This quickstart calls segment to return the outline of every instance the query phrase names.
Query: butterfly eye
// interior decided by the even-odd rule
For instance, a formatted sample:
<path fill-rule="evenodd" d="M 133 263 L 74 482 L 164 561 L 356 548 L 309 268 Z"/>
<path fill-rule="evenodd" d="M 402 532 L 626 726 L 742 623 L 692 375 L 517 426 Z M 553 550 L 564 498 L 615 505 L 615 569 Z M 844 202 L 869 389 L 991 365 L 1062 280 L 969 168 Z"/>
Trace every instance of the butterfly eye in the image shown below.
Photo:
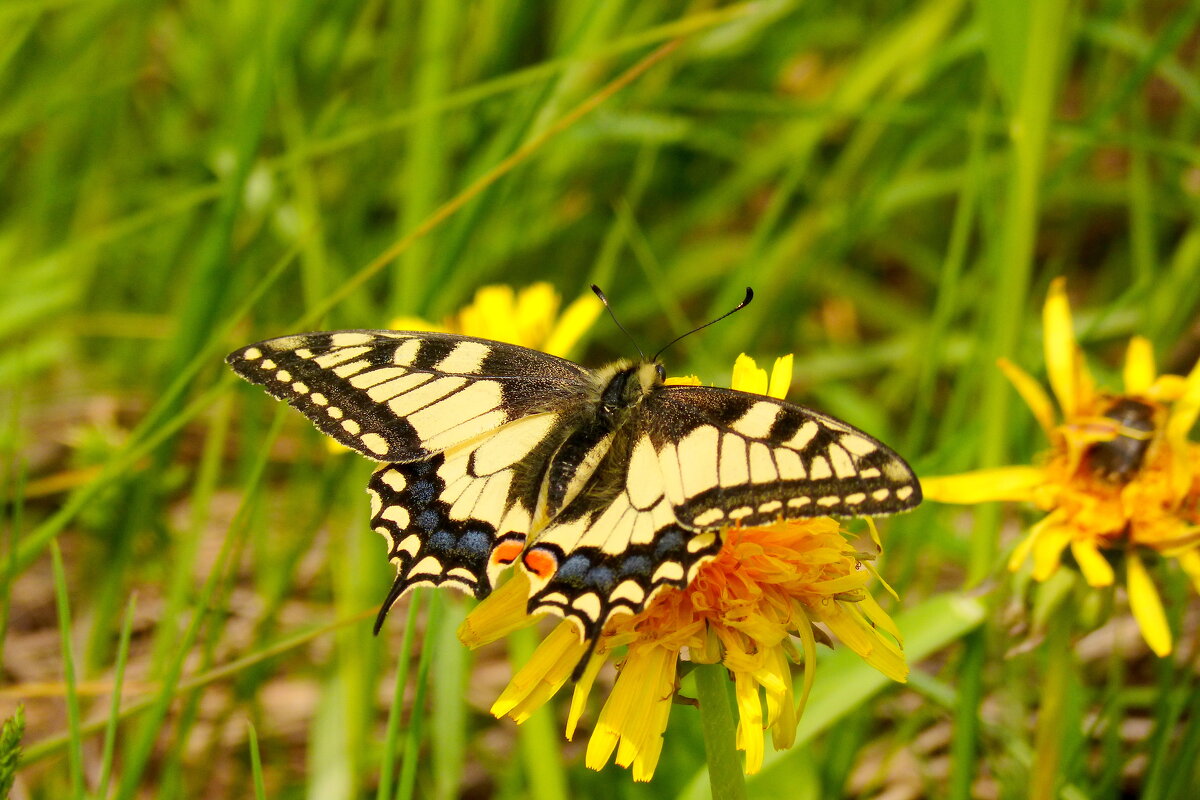
<path fill-rule="evenodd" d="M 660 380 L 666 380 L 666 371 L 664 365 L 660 364 L 656 364 L 655 369 L 657 375 Z"/>

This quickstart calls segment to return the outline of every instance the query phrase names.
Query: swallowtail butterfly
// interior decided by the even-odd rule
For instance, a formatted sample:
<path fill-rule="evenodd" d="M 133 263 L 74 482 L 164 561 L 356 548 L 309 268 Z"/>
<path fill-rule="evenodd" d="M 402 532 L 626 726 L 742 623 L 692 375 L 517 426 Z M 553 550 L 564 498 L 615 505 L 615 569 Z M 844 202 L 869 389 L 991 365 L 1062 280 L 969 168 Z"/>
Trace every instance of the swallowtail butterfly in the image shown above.
<path fill-rule="evenodd" d="M 617 362 L 596 370 L 528 348 L 451 333 L 349 330 L 277 337 L 235 350 L 226 360 L 239 375 L 292 405 L 335 440 L 382 464 L 369 481 L 373 528 L 385 537 L 399 574 L 377 617 L 376 632 L 392 604 L 408 590 L 419 585 L 451 585 L 483 598 L 507 567 L 518 563 L 530 579 L 529 613 L 552 612 L 574 620 L 592 641 L 612 614 L 640 612 L 663 587 L 684 587 L 721 548 L 721 530 L 733 525 L 759 525 L 794 517 L 882 515 L 911 509 L 921 501 L 920 485 L 908 465 L 884 444 L 838 419 L 772 398 L 722 388 L 664 385 L 665 369 L 657 359 Z"/>

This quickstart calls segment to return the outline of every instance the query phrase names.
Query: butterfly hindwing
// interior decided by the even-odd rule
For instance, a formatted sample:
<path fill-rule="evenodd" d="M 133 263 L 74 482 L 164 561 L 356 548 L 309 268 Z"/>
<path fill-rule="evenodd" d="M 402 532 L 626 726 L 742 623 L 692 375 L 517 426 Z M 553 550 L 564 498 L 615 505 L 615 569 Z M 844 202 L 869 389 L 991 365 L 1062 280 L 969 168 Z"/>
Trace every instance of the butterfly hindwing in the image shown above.
<path fill-rule="evenodd" d="M 552 410 L 577 401 L 586 388 L 588 372 L 574 363 L 541 352 L 509 344 L 446 333 L 381 331 L 339 331 L 279 337 L 241 348 L 226 359 L 236 372 L 304 413 L 322 431 L 344 445 L 380 462 L 404 462 L 422 459 L 527 415 Z"/>
<path fill-rule="evenodd" d="M 409 589 L 422 585 L 450 585 L 484 598 L 491 591 L 500 572 L 519 559 L 532 525 L 547 444 L 561 436 L 561 417 L 550 412 L 523 417 L 487 435 L 419 461 L 384 465 L 373 474 L 368 489 L 372 502 L 372 527 L 389 541 L 388 558 L 396 564 L 398 576 L 380 615 L 381 621 L 391 604 Z"/>
<path fill-rule="evenodd" d="M 577 621 L 586 638 L 594 638 L 612 614 L 640 612 L 664 587 L 684 588 L 700 566 L 718 553 L 722 541 L 716 531 L 700 531 L 678 524 L 665 479 L 648 433 L 635 429 L 630 436 L 618 436 L 596 468 L 592 485 L 580 493 L 536 536 L 522 559 L 522 567 L 529 575 L 532 588 L 528 611 L 533 614 L 549 611 Z"/>

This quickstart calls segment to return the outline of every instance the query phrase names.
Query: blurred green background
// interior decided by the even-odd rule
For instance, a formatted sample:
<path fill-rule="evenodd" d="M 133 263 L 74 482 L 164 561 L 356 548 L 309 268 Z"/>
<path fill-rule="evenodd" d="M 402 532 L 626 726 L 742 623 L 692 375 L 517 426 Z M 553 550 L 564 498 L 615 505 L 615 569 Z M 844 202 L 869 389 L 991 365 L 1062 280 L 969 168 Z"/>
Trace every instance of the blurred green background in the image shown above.
<path fill-rule="evenodd" d="M 27 726 L 15 797 L 253 797 L 293 798 L 428 797 L 705 797 L 704 755 L 692 708 L 676 708 L 655 783 L 634 786 L 625 770 L 585 771 L 581 743 L 562 743 L 560 706 L 517 728 L 485 714 L 511 670 L 504 647 L 469 655 L 452 636 L 467 600 L 427 595 L 397 607 L 379 639 L 366 622 L 392 579 L 380 541 L 367 527 L 366 461 L 330 450 L 306 422 L 228 374 L 222 355 L 246 342 L 308 328 L 383 327 L 399 313 L 442 321 L 485 284 L 550 281 L 568 303 L 599 282 L 638 341 L 649 348 L 735 304 L 748 284 L 758 293 L 748 310 L 672 349 L 669 369 L 724 385 L 735 355 L 797 354 L 793 399 L 845 418 L 895 446 L 924 475 L 1029 459 L 1045 442 L 993 363 L 1000 354 L 1040 370 L 1040 305 L 1051 277 L 1068 274 L 1082 340 L 1109 377 L 1129 333 L 1149 335 L 1165 371 L 1187 372 L 1200 350 L 1200 28 L 1200 3 L 1047 0 L 887 2 L 630 2 L 624 0 L 314 3 L 112 0 L 7 0 L 0 7 L 0 434 L 4 483 L 3 715 L 25 703 Z M 908 687 L 892 686 L 836 651 L 824 663 L 798 746 L 749 782 L 750 797 L 1027 797 L 1041 684 L 1038 630 L 1000 570 L 1023 517 L 930 507 L 885 523 L 882 573 L 897 589 L 914 673 Z M 1192 797 L 1200 748 L 1194 598 L 1180 575 L 1161 570 L 1180 650 L 1163 662 L 1148 655 L 1118 595 L 1113 620 L 1079 646 L 1068 689 L 1057 791 L 1062 797 Z M 628 340 L 601 318 L 574 355 L 591 365 L 632 353 Z M 679 42 L 621 87 L 612 83 L 658 47 Z M 527 636 L 509 646 L 518 664 L 533 644 Z"/>

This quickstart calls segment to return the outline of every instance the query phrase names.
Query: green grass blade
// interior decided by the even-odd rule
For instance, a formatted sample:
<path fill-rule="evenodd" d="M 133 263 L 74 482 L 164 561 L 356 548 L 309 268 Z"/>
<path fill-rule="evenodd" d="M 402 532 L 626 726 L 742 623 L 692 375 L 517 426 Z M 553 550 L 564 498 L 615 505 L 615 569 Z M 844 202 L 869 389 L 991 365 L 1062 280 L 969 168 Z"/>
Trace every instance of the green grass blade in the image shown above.
<path fill-rule="evenodd" d="M 396 678 L 393 690 L 382 751 L 379 778 L 376 794 L 376 800 L 388 800 L 392 795 L 392 781 L 396 758 L 399 753 L 400 732 L 404 713 L 404 696 L 407 686 L 412 650 L 414 644 L 418 614 L 423 594 L 423 590 L 416 590 L 409 595 L 409 603 L 400 650 L 397 656 Z"/>
<path fill-rule="evenodd" d="M 160 690 L 135 734 L 129 751 L 123 761 L 122 779 L 117 788 L 117 800 L 132 800 L 151 755 L 155 741 L 162 732 L 169 708 L 177 694 L 185 660 L 198 638 L 212 602 L 219 589 L 225 582 L 231 554 L 237 549 L 245 527 L 244 518 L 249 505 L 242 504 L 230 525 L 214 565 L 197 599 L 197 608 L 162 679 Z M 251 473 L 247 493 L 261 479 L 266 467 L 270 448 L 264 445 Z M 277 436 L 284 417 L 280 408 L 265 439 L 269 443 Z"/>
<path fill-rule="evenodd" d="M 458 797 L 464 768 L 467 762 L 468 714 L 465 692 L 472 663 L 471 652 L 458 640 L 457 629 L 467 613 L 465 597 L 451 596 L 443 599 L 444 609 L 438 628 L 426 636 L 425 647 L 433 649 L 438 669 L 432 674 L 429 740 L 432 753 L 433 797 L 451 800 Z"/>
<path fill-rule="evenodd" d="M 96 793 L 97 797 L 107 797 L 112 770 L 117 732 L 121 713 L 122 691 L 136 607 L 136 593 L 129 597 L 121 630 L 113 676 L 112 700 L 109 715 L 104 730 L 100 772 Z"/>
<path fill-rule="evenodd" d="M 62 654 L 64 683 L 66 688 L 66 708 L 70 741 L 68 755 L 71 794 L 72 798 L 83 798 L 86 791 L 83 772 L 83 740 L 80 720 L 81 716 L 77 689 L 73 649 L 71 641 L 72 629 L 67 590 L 67 583 L 60 550 L 55 541 L 51 549 L 55 593 Z"/>
<path fill-rule="evenodd" d="M 428 639 L 422 647 L 417 670 L 413 707 L 405 732 L 402 764 L 395 796 L 396 800 L 411 800 L 415 797 L 421 745 L 423 740 L 426 717 L 425 705 L 429 684 L 429 671 L 434 650 Z M 437 630 L 443 612 L 441 595 L 433 594 L 430 599 L 426 620 L 426 633 Z"/>
<path fill-rule="evenodd" d="M 263 772 L 256 729 L 252 723 L 247 722 L 248 744 L 250 752 L 254 793 L 255 800 L 265 800 L 266 796 Z"/>

